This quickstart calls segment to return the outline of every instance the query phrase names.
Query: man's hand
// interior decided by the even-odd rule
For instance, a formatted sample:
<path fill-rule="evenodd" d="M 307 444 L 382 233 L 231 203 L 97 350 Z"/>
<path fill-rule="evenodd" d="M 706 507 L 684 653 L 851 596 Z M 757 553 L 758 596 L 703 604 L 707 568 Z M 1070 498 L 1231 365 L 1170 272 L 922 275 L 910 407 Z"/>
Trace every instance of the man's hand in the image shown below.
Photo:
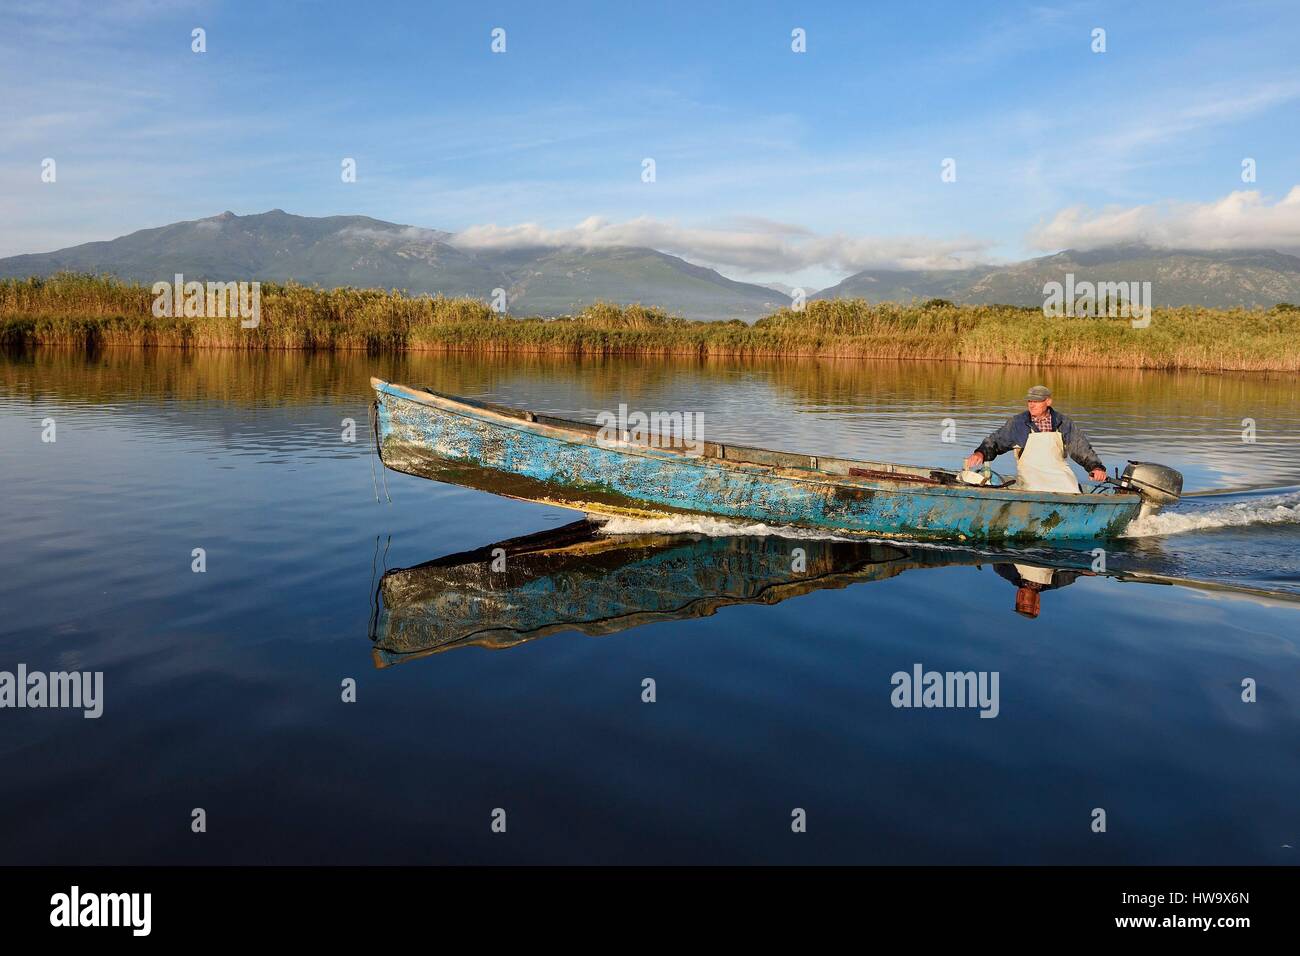
<path fill-rule="evenodd" d="M 964 466 L 967 470 L 974 470 L 984 463 L 984 457 L 981 452 L 977 451 L 965 459 Z"/>
<path fill-rule="evenodd" d="M 1097 468 L 1090 471 L 1090 476 L 1093 481 L 1102 482 L 1106 480 L 1107 474 L 1104 468 Z"/>

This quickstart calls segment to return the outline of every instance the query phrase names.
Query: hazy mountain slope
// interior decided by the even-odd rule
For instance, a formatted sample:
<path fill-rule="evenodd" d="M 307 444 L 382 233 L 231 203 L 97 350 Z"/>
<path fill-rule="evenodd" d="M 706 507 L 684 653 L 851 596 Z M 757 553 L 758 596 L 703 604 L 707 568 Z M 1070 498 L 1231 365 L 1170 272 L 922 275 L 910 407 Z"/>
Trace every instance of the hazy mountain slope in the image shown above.
<path fill-rule="evenodd" d="M 1051 281 L 1064 282 L 1067 274 L 1074 273 L 1075 281 L 1112 282 L 1150 281 L 1153 306 L 1199 305 L 1213 307 L 1267 307 L 1283 301 L 1300 302 L 1300 258 L 1270 251 L 1216 251 L 1158 250 L 1143 246 L 1123 246 L 1083 252 L 1069 250 L 1055 255 L 1031 260 L 990 272 L 970 285 L 961 301 L 984 303 L 1042 304 L 1044 284 Z"/>
<path fill-rule="evenodd" d="M 1161 250 L 1142 245 L 1124 245 L 1083 252 L 1071 250 L 1006 266 L 947 271 L 868 270 L 848 277 L 839 284 L 818 294 L 816 298 L 866 298 L 872 301 L 909 301 L 913 299 L 944 298 L 958 302 L 1041 305 L 1044 299 L 1043 288 L 1048 281 L 1065 283 L 1067 274 L 1073 273 L 1076 281 L 1109 282 L 1150 281 L 1154 306 L 1200 305 L 1214 307 L 1267 307 L 1283 301 L 1300 303 L 1300 257 L 1264 250 L 1230 251 Z"/>
<path fill-rule="evenodd" d="M 661 305 L 690 318 L 711 320 L 735 318 L 754 320 L 788 302 L 773 290 L 728 279 L 710 269 L 696 266 L 676 257 L 642 247 L 592 250 L 546 249 L 519 251 L 496 258 L 511 276 L 511 311 L 520 314 L 563 314 L 575 311 L 585 304 L 597 300 Z"/>
<path fill-rule="evenodd" d="M 971 284 L 986 274 L 987 266 L 978 269 L 958 270 L 868 270 L 851 275 L 835 285 L 821 291 L 811 297 L 816 299 L 861 298 L 876 302 L 886 301 L 909 302 L 914 299 L 944 298 L 960 302 Z"/>

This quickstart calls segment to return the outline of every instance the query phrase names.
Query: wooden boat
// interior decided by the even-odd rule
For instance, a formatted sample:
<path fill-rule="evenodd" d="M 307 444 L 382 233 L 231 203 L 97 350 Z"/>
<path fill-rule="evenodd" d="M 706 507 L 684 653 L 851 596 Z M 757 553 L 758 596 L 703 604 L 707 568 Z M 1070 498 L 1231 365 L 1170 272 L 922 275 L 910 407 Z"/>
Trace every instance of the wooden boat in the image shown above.
<path fill-rule="evenodd" d="M 654 517 L 692 515 L 882 538 L 1026 543 L 1040 540 L 1093 539 L 1117 536 L 1139 513 L 1145 501 L 1137 483 L 1127 488 L 1108 486 L 1094 493 L 1066 494 L 964 484 L 949 470 L 783 452 L 707 441 L 696 452 L 680 444 L 665 447 L 609 436 L 601 427 L 529 411 L 479 402 L 372 379 L 376 441 L 383 464 L 396 471 L 519 499 L 606 516 Z"/>

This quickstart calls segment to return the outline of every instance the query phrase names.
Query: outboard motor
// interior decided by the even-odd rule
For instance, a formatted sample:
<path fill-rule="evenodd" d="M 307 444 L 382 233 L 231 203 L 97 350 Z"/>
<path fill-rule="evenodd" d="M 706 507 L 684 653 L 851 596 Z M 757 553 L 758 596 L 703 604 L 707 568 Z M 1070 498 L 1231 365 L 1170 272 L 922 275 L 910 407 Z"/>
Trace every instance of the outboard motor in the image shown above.
<path fill-rule="evenodd" d="M 1181 473 L 1169 467 L 1153 463 L 1130 461 L 1117 482 L 1119 488 L 1141 494 L 1142 502 L 1139 517 L 1143 518 L 1155 513 L 1163 506 L 1176 503 L 1180 500 L 1183 484 L 1183 477 Z"/>

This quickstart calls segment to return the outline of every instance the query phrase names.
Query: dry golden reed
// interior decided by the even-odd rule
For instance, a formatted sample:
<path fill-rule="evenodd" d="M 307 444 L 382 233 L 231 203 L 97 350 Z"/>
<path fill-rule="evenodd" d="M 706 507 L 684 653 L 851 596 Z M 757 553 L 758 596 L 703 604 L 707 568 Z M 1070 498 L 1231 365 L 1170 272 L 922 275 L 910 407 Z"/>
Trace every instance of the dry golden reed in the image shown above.
<path fill-rule="evenodd" d="M 198 348 L 397 351 L 450 350 L 598 355 L 632 354 L 716 357 L 801 356 L 890 359 L 930 359 L 1025 365 L 1300 372 L 1300 310 L 1284 304 L 1266 310 L 1190 308 L 1154 308 L 1149 328 L 1136 329 L 1124 318 L 1044 318 L 1040 309 L 997 305 L 957 305 L 937 300 L 919 304 L 869 303 L 863 300 L 813 300 L 800 313 L 786 308 L 753 323 L 690 321 L 653 307 L 597 303 L 572 316 L 551 319 L 510 317 L 494 313 L 484 301 L 369 289 L 320 289 L 291 284 L 262 283 L 260 326 L 243 329 L 238 318 L 155 318 L 150 288 L 105 277 L 65 274 L 45 279 L 0 280 L 0 343 L 16 346 L 59 344 L 93 348 L 118 345 Z"/>

